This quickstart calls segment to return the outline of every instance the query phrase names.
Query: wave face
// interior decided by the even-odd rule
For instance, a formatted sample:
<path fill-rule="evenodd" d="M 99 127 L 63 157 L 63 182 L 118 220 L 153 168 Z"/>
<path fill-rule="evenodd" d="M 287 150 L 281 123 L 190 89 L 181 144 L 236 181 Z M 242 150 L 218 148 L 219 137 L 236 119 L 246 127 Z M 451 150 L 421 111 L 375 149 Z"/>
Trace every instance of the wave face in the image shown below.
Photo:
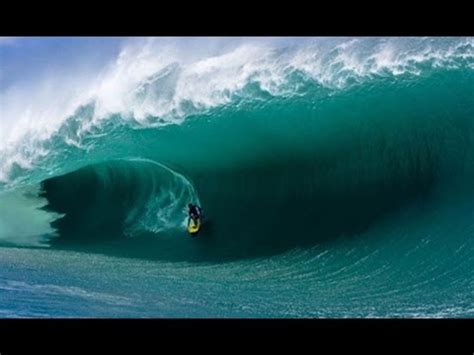
<path fill-rule="evenodd" d="M 59 253 L 64 248 L 93 253 L 153 261 L 177 277 L 190 277 L 218 284 L 210 297 L 217 305 L 206 313 L 222 316 L 473 316 L 474 281 L 473 207 L 474 187 L 474 44 L 472 39 L 355 39 L 306 43 L 296 46 L 240 45 L 226 53 L 186 61 L 153 56 L 152 44 L 138 57 L 124 50 L 110 73 L 69 114 L 46 123 L 47 128 L 24 124 L 25 132 L 12 131 L 0 157 L 2 200 L 22 212 L 1 215 L 0 242 L 6 245 L 39 245 Z M 205 224 L 198 238 L 190 239 L 185 230 L 187 202 L 201 203 L 205 213 Z M 37 216 L 31 228 L 25 228 L 25 216 Z M 271 300 L 258 304 L 270 291 L 279 293 Z M 179 264 L 189 265 L 185 276 Z M 235 296 L 222 291 L 232 287 Z M 204 271 L 212 266 L 212 275 Z"/>

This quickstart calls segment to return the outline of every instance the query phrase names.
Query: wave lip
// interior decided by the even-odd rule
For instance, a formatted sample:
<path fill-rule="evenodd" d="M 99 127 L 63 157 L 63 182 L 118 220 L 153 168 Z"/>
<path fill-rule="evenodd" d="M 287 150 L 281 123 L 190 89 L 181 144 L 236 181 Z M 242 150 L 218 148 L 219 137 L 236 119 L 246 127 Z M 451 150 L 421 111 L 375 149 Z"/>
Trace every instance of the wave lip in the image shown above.
<path fill-rule="evenodd" d="M 61 98 L 48 84 L 46 93 L 38 89 L 31 93 L 2 94 L 2 122 L 5 126 L 0 144 L 0 182 L 8 182 L 15 169 L 28 171 L 37 168 L 36 162 L 53 153 L 46 143 L 56 137 L 68 144 L 79 145 L 85 136 L 93 134 L 108 121 L 120 117 L 122 123 L 138 127 L 160 127 L 172 124 L 183 124 L 189 117 L 242 100 L 258 100 L 264 95 L 275 97 L 286 97 L 300 94 L 302 80 L 310 81 L 332 90 L 341 90 L 380 76 L 420 75 L 437 69 L 474 68 L 474 46 L 472 38 L 436 39 L 368 39 L 357 39 L 326 41 L 283 47 L 277 47 L 271 44 L 245 43 L 222 52 L 184 58 L 178 50 L 156 46 L 152 40 L 140 48 L 124 48 L 120 55 L 100 74 L 94 82 L 72 92 L 64 93 L 69 97 Z M 86 120 L 81 113 L 86 107 L 92 107 Z M 23 97 L 31 97 L 33 104 L 25 105 Z M 71 133 L 63 136 L 65 130 Z"/>

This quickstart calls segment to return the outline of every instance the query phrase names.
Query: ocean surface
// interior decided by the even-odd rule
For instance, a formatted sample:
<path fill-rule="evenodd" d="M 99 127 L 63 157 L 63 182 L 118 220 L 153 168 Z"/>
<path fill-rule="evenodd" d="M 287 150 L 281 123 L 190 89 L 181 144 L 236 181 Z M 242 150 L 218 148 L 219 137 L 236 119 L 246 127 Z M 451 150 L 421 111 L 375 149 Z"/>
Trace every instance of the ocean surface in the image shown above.
<path fill-rule="evenodd" d="M 5 125 L 0 146 L 0 317 L 320 317 L 324 318 L 395 317 L 474 317 L 474 38 L 325 38 L 282 44 L 246 41 L 213 53 L 183 54 L 150 46 L 123 50 L 92 86 L 63 101 L 60 93 L 40 97 L 41 104 L 33 105 L 1 95 L 0 121 Z M 186 207 L 189 202 L 201 204 L 205 215 L 203 228 L 195 239 L 186 232 Z"/>

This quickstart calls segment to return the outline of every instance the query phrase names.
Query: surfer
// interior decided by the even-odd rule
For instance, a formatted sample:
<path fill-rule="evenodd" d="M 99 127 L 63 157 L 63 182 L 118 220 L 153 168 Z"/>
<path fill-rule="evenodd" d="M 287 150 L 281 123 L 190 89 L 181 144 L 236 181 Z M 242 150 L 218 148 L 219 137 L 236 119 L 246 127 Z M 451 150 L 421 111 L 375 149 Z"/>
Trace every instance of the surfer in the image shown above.
<path fill-rule="evenodd" d="M 189 218 L 193 220 L 196 224 L 197 223 L 201 216 L 202 212 L 202 208 L 198 206 L 191 203 L 189 203 L 188 206 L 188 212 Z"/>

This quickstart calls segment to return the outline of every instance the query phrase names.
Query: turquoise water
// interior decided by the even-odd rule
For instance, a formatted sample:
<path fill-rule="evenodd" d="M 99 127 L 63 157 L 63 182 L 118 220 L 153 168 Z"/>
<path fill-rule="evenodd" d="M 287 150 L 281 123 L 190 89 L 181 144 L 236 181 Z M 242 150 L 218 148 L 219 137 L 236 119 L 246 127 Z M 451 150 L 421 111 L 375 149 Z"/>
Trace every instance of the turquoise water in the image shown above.
<path fill-rule="evenodd" d="M 2 217 L 0 221 L 0 317 L 473 317 L 474 313 L 474 184 L 474 70 L 472 39 L 438 39 L 440 40 L 405 39 L 397 53 L 384 56 L 377 41 L 368 38 L 348 47 L 306 47 L 296 51 L 299 56 L 288 64 L 287 56 L 295 56 L 295 47 L 272 52 L 272 65 L 261 66 L 239 86 L 211 92 L 206 100 L 225 98 L 204 106 L 204 99 L 186 97 L 166 113 L 139 115 L 143 108 L 155 103 L 159 111 L 177 101 L 179 81 L 190 68 L 201 68 L 204 62 L 168 66 L 141 83 L 135 98 L 141 104 L 129 111 L 113 111 L 102 117 L 100 101 L 82 103 L 47 139 L 25 138 L 17 150 L 5 149 L 1 160 L 5 172 L 0 194 Z M 203 205 L 206 221 L 198 237 L 192 238 L 185 232 L 186 206 L 190 200 Z M 208 83 L 226 69 L 214 63 L 207 76 L 197 78 Z M 12 161 L 13 151 L 35 162 L 29 166 Z M 249 70 L 247 58 L 235 68 L 239 77 Z M 359 68 L 346 59 L 349 54 L 357 55 Z M 263 78 L 279 74 L 271 86 Z M 321 65 L 309 72 L 308 66 L 315 61 Z M 307 60 L 301 65 L 301 52 Z"/>

